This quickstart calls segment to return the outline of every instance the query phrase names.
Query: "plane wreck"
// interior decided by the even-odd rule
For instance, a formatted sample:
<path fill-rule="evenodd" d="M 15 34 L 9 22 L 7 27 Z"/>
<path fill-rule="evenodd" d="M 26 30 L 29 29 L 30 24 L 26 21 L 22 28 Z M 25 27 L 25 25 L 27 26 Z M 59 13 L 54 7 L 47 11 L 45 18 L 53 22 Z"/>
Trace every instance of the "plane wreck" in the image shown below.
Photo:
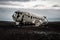
<path fill-rule="evenodd" d="M 26 24 L 26 23 L 30 24 L 34 24 L 34 26 L 38 26 L 38 27 L 42 25 L 46 25 L 48 22 L 47 18 L 44 16 L 39 16 L 28 12 L 16 11 L 15 12 L 12 16 L 12 17 L 16 24 L 17 25 L 19 26 L 21 23 Z"/>

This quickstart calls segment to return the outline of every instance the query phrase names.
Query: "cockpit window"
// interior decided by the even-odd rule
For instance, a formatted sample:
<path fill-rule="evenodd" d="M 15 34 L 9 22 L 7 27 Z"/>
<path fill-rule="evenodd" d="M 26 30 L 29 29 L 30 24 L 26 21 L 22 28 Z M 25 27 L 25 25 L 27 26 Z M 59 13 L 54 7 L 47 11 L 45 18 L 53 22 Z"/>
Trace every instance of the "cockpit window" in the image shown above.
<path fill-rule="evenodd" d="M 15 12 L 15 13 L 20 14 L 22 14 L 22 12 L 16 11 Z"/>
<path fill-rule="evenodd" d="M 46 16 L 42 16 L 45 18 L 46 18 Z"/>

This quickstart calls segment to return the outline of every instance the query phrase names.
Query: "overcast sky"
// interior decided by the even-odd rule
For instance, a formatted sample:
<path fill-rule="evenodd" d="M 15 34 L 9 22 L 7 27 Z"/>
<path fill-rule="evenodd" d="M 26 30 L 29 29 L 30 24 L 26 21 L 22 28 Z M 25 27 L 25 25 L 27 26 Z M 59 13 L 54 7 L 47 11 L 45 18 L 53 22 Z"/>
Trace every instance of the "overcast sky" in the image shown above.
<path fill-rule="evenodd" d="M 35 9 L 60 9 L 60 0 L 0 0 L 0 7 L 4 7 L 13 8 L 22 8 Z"/>
<path fill-rule="evenodd" d="M 50 21 L 60 21 L 60 0 L 0 0 L 0 21 L 3 20 L 4 22 L 4 20 L 8 21 L 6 20 L 11 21 L 12 19 L 12 17 L 11 17 L 13 13 L 17 10 L 24 10 L 25 12 L 25 9 L 28 11 L 36 13 L 40 15 L 40 14 L 45 15 L 48 19 Z M 3 18 L 3 16 L 4 16 L 4 17 Z"/>

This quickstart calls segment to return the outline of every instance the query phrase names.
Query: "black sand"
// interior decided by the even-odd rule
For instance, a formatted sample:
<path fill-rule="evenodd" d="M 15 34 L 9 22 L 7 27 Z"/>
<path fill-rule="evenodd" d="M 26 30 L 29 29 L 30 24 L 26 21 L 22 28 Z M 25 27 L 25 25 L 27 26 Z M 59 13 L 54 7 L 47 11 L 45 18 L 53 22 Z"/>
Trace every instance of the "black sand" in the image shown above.
<path fill-rule="evenodd" d="M 30 25 L 29 25 L 24 26 L 23 24 L 22 28 L 20 28 L 16 27 L 14 22 L 2 21 L 0 21 L 0 40 L 60 40 L 60 22 L 49 22 L 47 26 L 44 26 L 40 28 L 41 27 L 34 27 Z"/>

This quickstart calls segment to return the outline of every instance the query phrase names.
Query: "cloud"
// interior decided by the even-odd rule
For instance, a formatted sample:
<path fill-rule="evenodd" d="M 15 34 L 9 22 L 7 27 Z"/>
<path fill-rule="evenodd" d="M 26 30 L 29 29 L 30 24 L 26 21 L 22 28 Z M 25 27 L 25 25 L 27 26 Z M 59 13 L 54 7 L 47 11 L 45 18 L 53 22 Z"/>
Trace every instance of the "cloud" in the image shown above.
<path fill-rule="evenodd" d="M 20 4 L 22 3 L 21 2 L 17 2 L 10 1 L 6 2 L 0 2 L 0 5 L 6 5 L 4 6 L 8 5 L 17 6 L 24 6 Z"/>
<path fill-rule="evenodd" d="M 54 7 L 60 7 L 60 5 L 54 4 L 56 5 L 51 6 Z"/>
<path fill-rule="evenodd" d="M 56 3 L 50 3 L 48 1 L 42 1 L 42 0 L 31 0 L 27 2 L 19 2 L 19 1 L 2 1 L 2 2 L 0 1 L 0 7 L 6 7 L 6 8 L 26 8 L 27 9 L 28 8 L 28 9 L 60 9 L 59 6 L 58 6 L 59 4 L 58 5 L 55 5 Z M 57 6 L 57 7 L 56 7 Z M 56 8 L 55 7 L 56 7 Z"/>
<path fill-rule="evenodd" d="M 0 0 L 1 1 L 15 1 L 26 2 L 31 0 Z"/>
<path fill-rule="evenodd" d="M 40 4 L 32 6 L 36 8 L 37 7 L 45 7 L 45 5 L 43 5 Z"/>

